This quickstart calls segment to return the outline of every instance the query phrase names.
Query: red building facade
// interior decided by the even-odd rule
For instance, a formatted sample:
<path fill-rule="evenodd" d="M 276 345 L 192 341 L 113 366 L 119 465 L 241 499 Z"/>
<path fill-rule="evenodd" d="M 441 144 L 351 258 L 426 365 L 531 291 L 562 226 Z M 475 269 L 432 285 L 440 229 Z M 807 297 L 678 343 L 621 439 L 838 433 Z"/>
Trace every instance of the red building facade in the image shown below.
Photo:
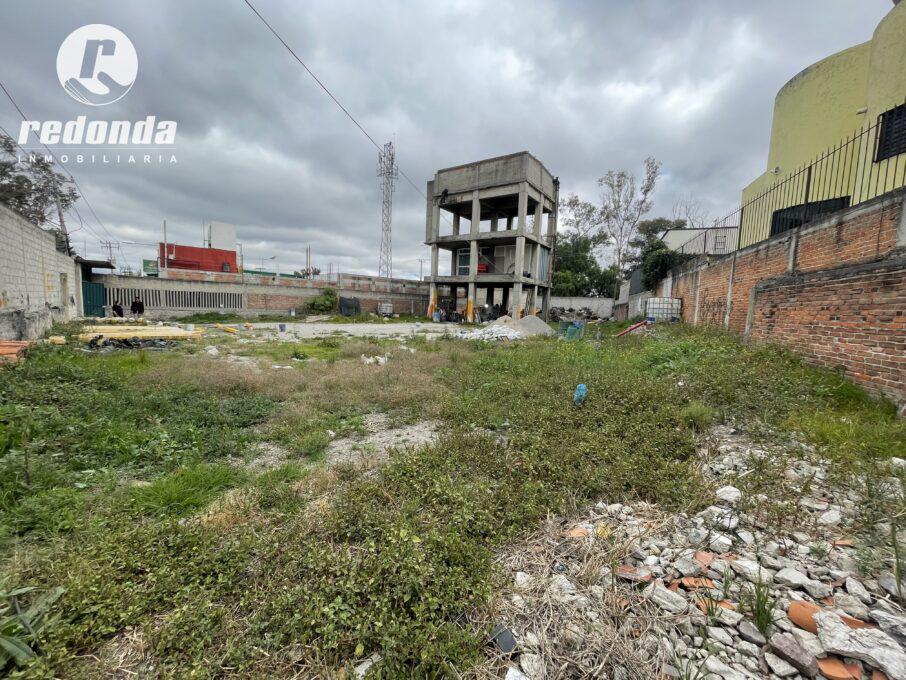
<path fill-rule="evenodd" d="M 170 243 L 164 244 L 159 242 L 159 251 L 158 255 L 161 268 L 180 269 L 219 272 L 238 272 L 237 256 L 235 251 L 201 247 L 188 246 Z M 165 246 L 167 258 L 165 262 Z"/>

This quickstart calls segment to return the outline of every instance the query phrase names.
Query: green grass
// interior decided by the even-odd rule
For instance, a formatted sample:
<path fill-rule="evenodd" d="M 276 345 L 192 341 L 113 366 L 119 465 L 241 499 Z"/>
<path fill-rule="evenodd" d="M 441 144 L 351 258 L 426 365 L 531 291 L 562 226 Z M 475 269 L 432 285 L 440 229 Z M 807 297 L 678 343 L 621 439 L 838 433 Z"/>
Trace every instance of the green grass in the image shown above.
<path fill-rule="evenodd" d="M 462 624 L 498 591 L 493 552 L 534 530 L 543 518 L 602 498 L 610 502 L 641 498 L 672 509 L 698 509 L 709 494 L 696 474 L 695 433 L 718 416 L 758 437 L 804 437 L 848 472 L 884 470 L 884 460 L 904 449 L 906 433 L 890 405 L 869 398 L 835 374 L 809 368 L 784 351 L 740 344 L 725 335 L 673 328 L 654 337 L 565 343 L 543 340 L 473 348 L 439 341 L 413 355 L 394 356 L 385 368 L 361 366 L 357 359 L 362 341 L 336 342 L 337 362 L 307 364 L 294 382 L 277 391 L 269 381 L 227 376 L 214 381 L 171 363 L 170 381 L 147 382 L 168 356 L 139 359 L 133 354 L 85 356 L 64 350 L 39 351 L 20 367 L 1 370 L 0 403 L 6 441 L 1 518 L 20 548 L 16 560 L 3 565 L 13 584 L 66 588 L 41 639 L 41 655 L 21 672 L 25 676 L 97 677 L 109 672 L 102 652 L 128 628 L 140 631 L 160 676 L 325 677 L 380 651 L 383 677 L 455 677 L 483 655 L 484 632 Z M 324 472 L 307 461 L 326 447 L 326 430 L 354 432 L 366 412 L 378 409 L 405 417 L 439 417 L 445 428 L 436 445 L 396 454 L 377 474 L 361 475 L 347 467 Z M 225 463 L 258 436 L 279 442 L 301 457 L 262 474 L 245 473 Z M 574 406 L 570 396 L 580 381 L 590 389 L 582 409 Z M 26 449 L 33 459 L 31 480 L 25 484 L 21 473 Z M 152 482 L 139 487 L 120 484 L 123 474 Z M 498 445 L 495 433 L 507 435 L 509 447 Z M 753 615 L 766 608 L 753 599 Z"/>
<path fill-rule="evenodd" d="M 234 468 L 226 465 L 198 464 L 178 469 L 155 480 L 149 485 L 134 489 L 132 493 L 132 501 L 135 508 L 140 512 L 151 514 L 180 516 L 206 506 L 219 492 L 236 485 L 243 476 Z"/>

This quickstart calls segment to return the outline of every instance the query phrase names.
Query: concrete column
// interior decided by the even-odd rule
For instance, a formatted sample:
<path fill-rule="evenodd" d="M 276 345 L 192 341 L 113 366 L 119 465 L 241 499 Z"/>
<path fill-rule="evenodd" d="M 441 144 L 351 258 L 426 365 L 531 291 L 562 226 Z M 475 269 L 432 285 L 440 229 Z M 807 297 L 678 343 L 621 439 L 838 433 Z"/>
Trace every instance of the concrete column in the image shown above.
<path fill-rule="evenodd" d="M 429 287 L 429 302 L 428 306 L 427 315 L 430 319 L 432 317 L 437 307 L 437 287 L 434 281 L 431 281 Z"/>
<path fill-rule="evenodd" d="M 545 321 L 549 321 L 550 301 L 551 290 L 549 287 L 543 289 L 542 298 L 542 317 Z"/>
<path fill-rule="evenodd" d="M 465 319 L 470 323 L 475 321 L 475 308 L 476 286 L 475 282 L 469 282 L 468 287 L 466 308 Z"/>
<path fill-rule="evenodd" d="M 513 216 L 509 215 L 506 218 L 506 230 L 508 231 L 513 229 Z"/>
<path fill-rule="evenodd" d="M 436 244 L 431 246 L 431 268 L 430 270 L 432 278 L 436 278 L 439 274 L 439 248 Z"/>
<path fill-rule="evenodd" d="M 455 276 L 458 275 L 458 250 L 453 250 L 451 260 L 451 276 Z"/>
<path fill-rule="evenodd" d="M 491 220 L 491 231 L 494 232 L 498 231 L 498 216 L 494 215 Z"/>
<path fill-rule="evenodd" d="M 524 265 L 525 237 L 523 236 L 517 236 L 515 248 L 514 271 L 514 275 L 517 279 L 521 279 L 525 268 Z"/>
<path fill-rule="evenodd" d="M 440 208 L 438 204 L 434 204 L 432 208 L 432 213 L 431 217 L 432 225 L 432 240 L 436 240 L 439 236 L 440 214 Z"/>
<path fill-rule="evenodd" d="M 480 233 L 481 208 L 478 190 L 474 190 L 472 196 L 472 206 L 470 232 L 472 236 L 476 236 Z"/>
<path fill-rule="evenodd" d="M 453 235 L 460 235 L 460 217 L 459 213 L 455 213 L 453 217 Z"/>
<path fill-rule="evenodd" d="M 511 306 L 511 313 L 514 319 L 521 318 L 522 312 L 522 273 L 524 269 L 524 260 L 525 236 L 518 236 L 516 240 L 515 265 L 514 268 L 514 281 Z M 524 229 L 524 222 L 525 214 L 523 209 L 522 194 L 520 196 L 520 209 L 519 222 L 522 229 L 519 233 Z"/>
<path fill-rule="evenodd" d="M 520 190 L 518 196 L 518 206 L 517 227 L 519 235 L 525 233 L 527 213 L 528 196 L 527 191 L 527 183 L 523 182 L 520 186 Z"/>
<path fill-rule="evenodd" d="M 540 237 L 541 233 L 541 226 L 543 218 L 543 204 L 540 200 L 536 205 L 534 214 L 534 218 L 533 233 L 536 237 Z"/>

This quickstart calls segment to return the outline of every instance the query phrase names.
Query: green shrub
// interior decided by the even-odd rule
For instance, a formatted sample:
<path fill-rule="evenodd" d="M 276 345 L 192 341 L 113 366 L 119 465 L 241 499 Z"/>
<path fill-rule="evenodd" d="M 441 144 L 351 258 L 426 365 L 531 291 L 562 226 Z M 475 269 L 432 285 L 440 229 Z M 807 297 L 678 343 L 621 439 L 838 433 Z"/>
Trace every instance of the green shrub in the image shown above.
<path fill-rule="evenodd" d="M 325 288 L 319 295 L 308 301 L 305 308 L 307 313 L 320 314 L 328 313 L 336 309 L 338 305 L 338 296 L 336 290 L 329 288 Z"/>
<path fill-rule="evenodd" d="M 702 403 L 694 400 L 682 408 L 679 412 L 679 417 L 682 422 L 696 432 L 703 432 L 714 423 L 717 413 L 715 409 Z"/>

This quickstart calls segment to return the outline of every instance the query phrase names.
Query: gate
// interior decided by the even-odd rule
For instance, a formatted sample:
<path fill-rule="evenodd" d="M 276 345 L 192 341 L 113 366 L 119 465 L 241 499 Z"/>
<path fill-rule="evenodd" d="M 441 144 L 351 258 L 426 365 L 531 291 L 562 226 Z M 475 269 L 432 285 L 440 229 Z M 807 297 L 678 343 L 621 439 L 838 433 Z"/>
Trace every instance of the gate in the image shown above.
<path fill-rule="evenodd" d="M 95 282 L 82 281 L 82 295 L 83 299 L 84 315 L 90 317 L 105 317 L 104 307 L 105 301 L 104 284 Z"/>

